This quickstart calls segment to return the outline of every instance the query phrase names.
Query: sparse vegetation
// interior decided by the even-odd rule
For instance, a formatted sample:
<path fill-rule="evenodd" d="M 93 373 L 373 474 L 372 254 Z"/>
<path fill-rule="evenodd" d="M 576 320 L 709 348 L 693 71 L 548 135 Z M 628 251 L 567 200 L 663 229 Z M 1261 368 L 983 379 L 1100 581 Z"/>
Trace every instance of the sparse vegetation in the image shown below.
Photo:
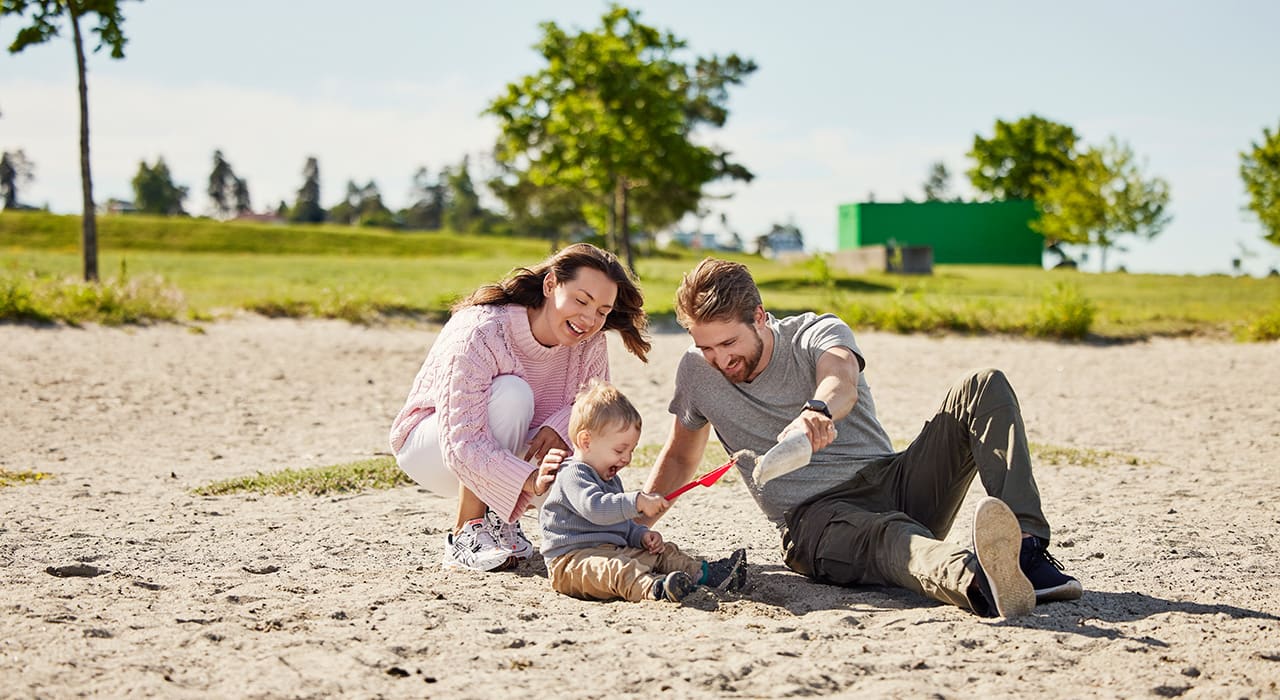
<path fill-rule="evenodd" d="M 52 475 L 48 473 L 26 470 L 11 470 L 0 468 L 0 488 L 23 484 L 35 483 L 45 479 L 51 478 Z"/>
<path fill-rule="evenodd" d="M 312 468 L 292 468 L 270 473 L 259 473 L 255 475 L 224 480 L 205 485 L 193 490 L 196 495 L 215 496 L 242 493 L 255 493 L 269 495 L 305 494 L 318 496 L 392 488 L 413 483 L 396 465 L 393 457 L 386 456 L 352 462 Z"/>

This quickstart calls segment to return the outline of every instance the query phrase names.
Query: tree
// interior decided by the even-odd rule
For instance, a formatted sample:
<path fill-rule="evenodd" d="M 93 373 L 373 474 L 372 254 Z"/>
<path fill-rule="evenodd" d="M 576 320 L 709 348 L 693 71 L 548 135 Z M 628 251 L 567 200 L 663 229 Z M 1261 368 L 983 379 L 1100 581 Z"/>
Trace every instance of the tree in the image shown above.
<path fill-rule="evenodd" d="M 444 205 L 443 222 L 445 227 L 456 232 L 472 232 L 483 222 L 484 214 L 476 189 L 470 175 L 470 163 L 468 155 L 464 157 L 456 168 L 445 168 L 440 175 L 447 191 Z"/>
<path fill-rule="evenodd" d="M 135 199 L 134 203 L 138 212 L 142 213 L 169 216 L 174 215 L 186 215 L 182 203 L 188 193 L 188 188 L 175 184 L 165 161 L 161 156 L 154 166 L 148 166 L 144 160 L 140 162 L 138 171 L 132 181 Z"/>
<path fill-rule="evenodd" d="M 1273 133 L 1270 129 L 1264 127 L 1262 143 L 1252 143 L 1252 151 L 1241 153 L 1241 167 L 1240 172 L 1250 199 L 1248 207 L 1257 215 L 1265 230 L 1264 239 L 1273 244 L 1280 246 L 1280 129 Z"/>
<path fill-rule="evenodd" d="M 1078 137 L 1072 127 L 1053 122 L 1033 114 L 1012 123 L 996 120 L 993 138 L 987 139 L 975 134 L 973 149 L 968 154 L 976 163 L 967 173 L 975 189 L 996 200 L 1019 199 L 1039 200 L 1041 193 L 1052 184 L 1059 174 L 1073 167 Z"/>
<path fill-rule="evenodd" d="M 236 178 L 232 191 L 232 195 L 236 212 L 240 214 L 251 212 L 252 209 L 250 195 L 246 181 L 241 178 Z"/>
<path fill-rule="evenodd" d="M 320 203 L 320 178 L 318 162 L 315 157 L 308 157 L 305 163 L 303 171 L 304 183 L 297 193 L 295 204 L 290 213 L 290 221 L 304 223 L 319 223 L 325 221 L 325 212 Z"/>
<path fill-rule="evenodd" d="M 328 211 L 328 220 L 349 225 L 392 227 L 399 226 L 393 214 L 383 203 L 379 190 L 374 180 L 362 187 L 358 186 L 352 181 L 348 181 L 346 198 Z"/>
<path fill-rule="evenodd" d="M 4 152 L 0 159 L 0 197 L 3 201 L 3 208 L 12 209 L 18 205 L 19 182 L 29 182 L 34 179 L 34 166 L 27 158 L 22 150 L 12 152 Z"/>
<path fill-rule="evenodd" d="M 410 192 L 410 205 L 400 212 L 406 228 L 414 230 L 439 230 L 443 225 L 443 218 L 446 199 L 446 187 L 440 179 L 432 179 L 427 168 L 423 166 L 416 171 L 413 177 Z"/>
<path fill-rule="evenodd" d="M 250 210 L 249 196 L 247 184 L 244 180 L 236 176 L 231 166 L 225 159 L 220 150 L 215 150 L 213 157 L 213 164 L 206 191 L 213 205 L 215 215 L 224 218 Z"/>
<path fill-rule="evenodd" d="M 494 153 L 507 181 L 526 183 L 512 190 L 527 201 L 550 200 L 561 195 L 540 196 L 528 188 L 549 188 L 576 193 L 585 219 L 601 230 L 609 230 L 610 247 L 620 251 L 634 271 L 629 232 L 633 214 L 641 225 L 657 228 L 696 209 L 704 185 L 723 176 L 749 181 L 752 173 L 729 159 L 729 153 L 693 142 L 698 127 L 722 127 L 727 119 L 728 86 L 740 84 L 757 65 L 736 55 L 682 61 L 687 42 L 641 23 L 638 12 L 613 4 L 603 15 L 598 29 L 569 34 L 550 21 L 541 25 L 543 36 L 535 48 L 547 61 L 542 69 L 508 85 L 504 94 L 493 101 L 486 112 L 497 116 L 501 133 Z"/>
<path fill-rule="evenodd" d="M 923 185 L 923 190 L 925 201 L 950 201 L 950 181 L 951 175 L 943 161 L 937 161 L 931 166 L 928 178 Z"/>
<path fill-rule="evenodd" d="M 1105 272 L 1107 252 L 1121 235 L 1130 235 L 1151 238 L 1159 234 L 1172 218 L 1167 212 L 1169 189 L 1167 182 L 1157 177 L 1145 178 L 1130 147 L 1112 137 L 1102 148 L 1090 148 L 1076 158 L 1072 167 L 1061 172 L 1041 194 L 1038 201 L 1042 216 L 1030 225 L 1044 235 L 1049 246 L 1061 243 L 1096 245 L 1101 249 L 1101 268 Z"/>
<path fill-rule="evenodd" d="M 0 16 L 7 15 L 22 17 L 31 9 L 30 24 L 19 30 L 9 49 L 9 53 L 19 53 L 29 46 L 44 43 L 59 34 L 58 22 L 65 14 L 71 27 L 77 67 L 80 127 L 80 166 L 82 182 L 82 226 L 83 274 L 86 281 L 98 280 L 97 233 L 90 167 L 90 150 L 86 59 L 80 19 L 96 15 L 96 25 L 90 30 L 99 36 L 94 52 L 109 46 L 111 58 L 124 58 L 123 48 L 127 41 L 122 31 L 123 17 L 119 7 L 122 0 L 0 0 Z"/>

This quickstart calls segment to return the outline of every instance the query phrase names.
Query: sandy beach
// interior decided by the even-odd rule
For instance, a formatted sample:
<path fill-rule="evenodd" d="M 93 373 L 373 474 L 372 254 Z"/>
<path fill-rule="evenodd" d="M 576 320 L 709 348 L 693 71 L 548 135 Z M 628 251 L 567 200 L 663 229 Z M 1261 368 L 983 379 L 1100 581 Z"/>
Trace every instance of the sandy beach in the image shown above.
<path fill-rule="evenodd" d="M 688 551 L 715 557 L 746 546 L 752 583 L 740 595 L 700 591 L 684 604 L 577 601 L 551 592 L 539 557 L 510 573 L 442 573 L 439 553 L 455 504 L 411 486 L 339 497 L 194 496 L 190 489 L 215 480 L 267 471 L 341 463 L 387 452 L 387 429 L 436 333 L 432 327 L 361 327 L 338 322 L 244 318 L 205 325 L 74 329 L 0 324 L 0 469 L 50 472 L 48 481 L 0 489 L 0 696 L 331 697 L 787 697 L 1119 697 L 1272 698 L 1280 696 L 1280 345 L 1171 339 L 1112 345 L 857 333 L 882 421 L 895 440 L 909 440 L 940 402 L 946 387 L 968 370 L 997 366 L 1017 389 L 1032 443 L 1107 453 L 1090 465 L 1037 463 L 1037 477 L 1054 533 L 1052 551 L 1086 586 L 1083 600 L 1039 606 L 1029 617 L 996 622 L 892 588 L 841 589 L 812 583 L 783 567 L 776 534 L 735 479 L 685 495 L 656 529 Z M 683 333 L 658 333 L 649 365 L 639 364 L 612 336 L 613 376 L 645 415 L 644 443 L 661 443 L 671 424 L 666 408 L 674 364 L 689 342 Z M 967 544 L 976 484 L 949 538 Z M 642 485 L 648 464 L 622 472 L 629 487 Z M 523 520 L 536 543 L 536 518 Z"/>

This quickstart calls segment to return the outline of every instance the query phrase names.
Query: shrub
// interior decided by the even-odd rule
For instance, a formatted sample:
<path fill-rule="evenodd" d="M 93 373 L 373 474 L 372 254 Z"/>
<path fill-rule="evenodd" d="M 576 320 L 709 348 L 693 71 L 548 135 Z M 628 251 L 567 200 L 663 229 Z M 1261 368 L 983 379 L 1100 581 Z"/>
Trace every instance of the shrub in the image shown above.
<path fill-rule="evenodd" d="M 1028 334 L 1037 337 L 1049 337 L 1067 339 L 1081 339 L 1087 335 L 1093 323 L 1096 311 L 1094 304 L 1084 296 L 1075 285 L 1060 281 L 1044 293 L 1039 306 L 1032 310 L 1026 324 Z"/>

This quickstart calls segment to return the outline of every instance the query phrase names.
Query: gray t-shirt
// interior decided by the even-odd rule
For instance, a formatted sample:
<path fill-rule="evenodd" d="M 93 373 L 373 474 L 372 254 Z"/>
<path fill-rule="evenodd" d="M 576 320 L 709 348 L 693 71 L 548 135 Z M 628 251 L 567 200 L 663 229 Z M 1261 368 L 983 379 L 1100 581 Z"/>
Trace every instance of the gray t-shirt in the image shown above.
<path fill-rule="evenodd" d="M 684 427 L 697 431 L 710 422 L 720 441 L 730 453 L 746 448 L 762 455 L 775 444 L 777 435 L 799 415 L 816 390 L 816 367 L 819 358 L 829 349 L 842 346 L 855 353 L 861 369 L 866 363 L 847 324 L 832 314 L 807 313 L 778 319 L 769 314 L 767 324 L 774 336 L 774 347 L 766 368 L 753 382 L 730 383 L 693 345 L 681 359 L 676 375 L 674 396 L 668 408 Z M 813 496 L 845 482 L 870 461 L 893 454 L 891 441 L 876 417 L 875 404 L 865 377 L 859 374 L 858 399 L 850 414 L 836 422 L 837 438 L 831 445 L 814 454 L 809 465 L 769 481 L 762 490 L 755 484 L 748 469 L 738 469 L 758 505 L 769 519 L 780 526 L 785 512 Z"/>

